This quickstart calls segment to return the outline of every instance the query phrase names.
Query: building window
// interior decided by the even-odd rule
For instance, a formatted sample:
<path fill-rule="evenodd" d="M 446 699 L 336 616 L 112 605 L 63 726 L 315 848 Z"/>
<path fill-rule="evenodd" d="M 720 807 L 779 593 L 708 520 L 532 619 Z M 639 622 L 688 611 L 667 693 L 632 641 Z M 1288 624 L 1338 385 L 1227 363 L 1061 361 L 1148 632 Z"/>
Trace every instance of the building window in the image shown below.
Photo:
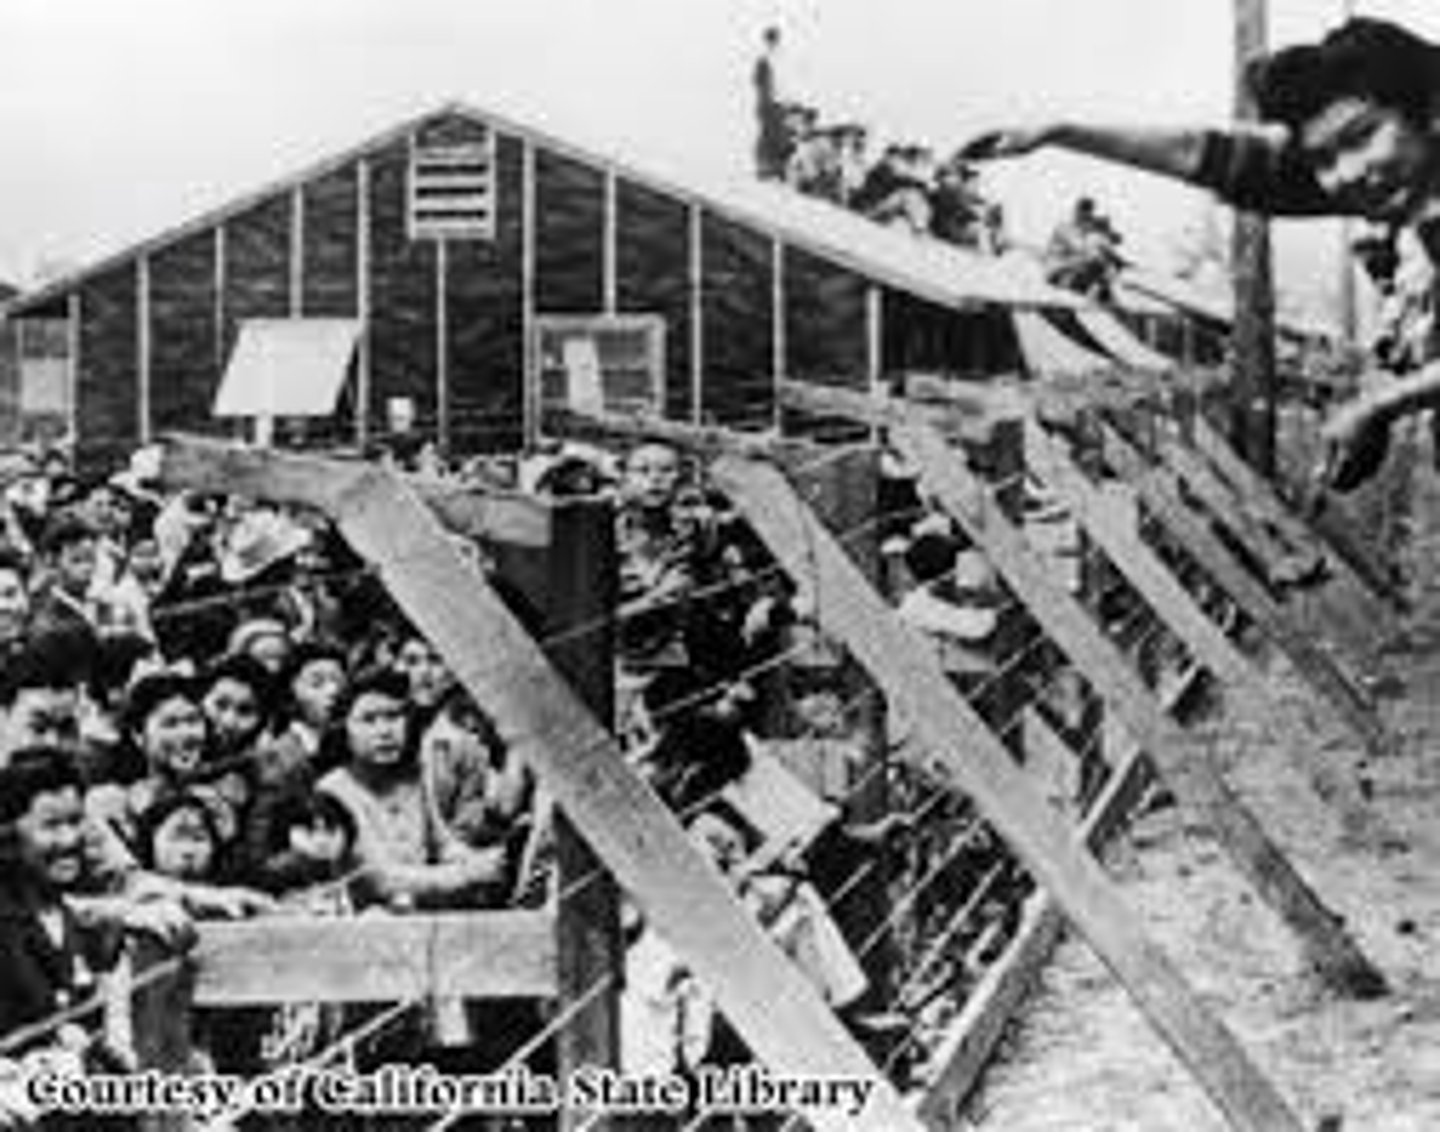
<path fill-rule="evenodd" d="M 620 315 L 586 316 L 537 315 L 535 319 L 537 382 L 542 425 L 548 412 L 565 409 L 632 415 L 661 415 L 663 400 L 664 351 L 664 319 L 657 315 Z"/>
<path fill-rule="evenodd" d="M 17 409 L 22 438 L 46 438 L 64 434 L 69 419 L 72 379 L 70 351 L 70 325 L 67 319 L 19 319 L 14 325 L 14 333 L 18 334 L 18 370 Z"/>
<path fill-rule="evenodd" d="M 495 234 L 495 135 L 487 125 L 469 119 L 447 118 L 423 125 L 411 136 L 408 184 L 408 230 L 411 240 L 441 239 L 494 240 Z"/>

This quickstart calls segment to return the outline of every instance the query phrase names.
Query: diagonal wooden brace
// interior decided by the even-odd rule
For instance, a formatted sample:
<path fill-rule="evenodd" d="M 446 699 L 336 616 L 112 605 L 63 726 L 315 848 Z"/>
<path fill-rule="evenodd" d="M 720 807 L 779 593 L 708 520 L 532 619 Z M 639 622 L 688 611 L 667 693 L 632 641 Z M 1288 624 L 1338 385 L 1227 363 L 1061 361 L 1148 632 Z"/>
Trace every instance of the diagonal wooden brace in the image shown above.
<path fill-rule="evenodd" d="M 712 466 L 712 475 L 791 574 L 807 578 L 817 596 L 821 626 L 840 639 L 914 725 L 928 753 L 915 757 L 925 771 L 969 794 L 1038 881 L 1055 898 L 1235 1128 L 1255 1132 L 1297 1129 L 1301 1126 L 1269 1080 L 1254 1065 L 1227 1029 L 1213 1016 L 1166 957 L 1136 926 L 1135 919 L 1082 841 L 1040 795 L 1001 744 L 948 681 L 934 656 L 899 623 L 889 608 L 777 470 L 757 462 L 726 456 Z"/>

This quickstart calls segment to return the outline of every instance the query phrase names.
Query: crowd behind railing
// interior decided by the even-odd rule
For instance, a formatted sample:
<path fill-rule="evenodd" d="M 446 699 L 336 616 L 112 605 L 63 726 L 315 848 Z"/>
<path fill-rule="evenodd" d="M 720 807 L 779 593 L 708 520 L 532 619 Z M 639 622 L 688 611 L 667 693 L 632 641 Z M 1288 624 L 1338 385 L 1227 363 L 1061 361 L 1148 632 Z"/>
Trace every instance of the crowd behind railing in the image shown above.
<path fill-rule="evenodd" d="M 7 858 L 0 886 L 0 1115 L 25 1128 L 24 1075 L 59 1058 L 74 1069 L 133 1065 L 101 1017 L 102 984 L 136 937 L 151 937 L 182 954 L 198 920 L 293 915 L 365 915 L 542 905 L 555 895 L 549 819 L 529 772 L 505 752 L 484 710 L 323 518 L 299 509 L 161 489 L 155 452 L 143 449 L 116 475 L 85 482 L 58 451 L 10 456 L 0 500 L 0 818 Z M 621 455 L 577 446 L 452 469 L 428 446 L 396 445 L 404 471 L 475 488 L 505 486 L 543 496 L 600 495 L 615 500 L 620 597 L 614 619 L 618 732 L 631 759 L 764 924 L 863 1041 L 894 1025 L 880 996 L 881 940 L 857 891 L 879 860 L 937 814 L 934 800 L 860 820 L 861 800 L 883 770 L 863 722 L 876 690 L 855 691 L 809 618 L 813 598 L 783 576 L 758 541 L 675 448 L 647 442 Z M 900 615 L 983 673 L 993 580 L 944 523 L 901 484 L 905 500 L 841 536 L 884 538 L 910 597 Z M 741 1058 L 744 1049 L 675 954 L 630 913 L 623 1018 L 626 1067 L 665 1072 L 704 1058 Z M 356 1018 L 352 1008 L 316 1006 L 204 1013 L 196 1022 L 197 1066 L 252 1073 L 312 1056 Z M 386 1023 L 388 1057 L 460 1041 L 480 1066 L 494 1063 L 495 1003 Z M 958 866 L 949 850 L 937 872 L 977 878 L 1001 850 L 964 805 L 968 848 Z M 543 643 L 545 614 L 493 571 L 490 580 Z M 538 1015 L 502 1019 L 501 1032 L 533 1030 Z M 1000 890 L 985 898 L 984 916 L 1009 916 Z M 488 568 L 486 547 L 456 535 L 465 552 Z"/>

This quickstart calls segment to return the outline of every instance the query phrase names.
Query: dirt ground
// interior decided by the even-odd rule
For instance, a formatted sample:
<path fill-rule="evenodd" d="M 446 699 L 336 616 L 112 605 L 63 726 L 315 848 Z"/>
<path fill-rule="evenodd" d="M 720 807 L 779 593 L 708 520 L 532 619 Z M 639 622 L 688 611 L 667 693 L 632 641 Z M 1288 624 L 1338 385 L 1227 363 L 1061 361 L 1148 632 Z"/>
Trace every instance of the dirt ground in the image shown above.
<path fill-rule="evenodd" d="M 1302 969 L 1298 951 L 1284 926 L 1255 898 L 1211 838 L 1186 824 L 1173 807 L 1143 816 L 1114 854 L 1112 870 L 1140 919 L 1311 1129 L 1336 1114 L 1347 1132 L 1432 1132 L 1440 1127 L 1440 529 L 1440 481 L 1424 461 L 1415 479 L 1414 518 L 1406 555 L 1415 603 L 1405 647 L 1388 658 L 1405 687 L 1383 706 L 1387 720 L 1403 739 L 1403 753 L 1381 760 L 1367 759 L 1281 661 L 1268 665 L 1274 692 L 1309 718 L 1306 746 L 1314 758 L 1357 781 L 1399 841 L 1385 849 L 1353 850 L 1342 844 L 1337 823 L 1298 782 L 1296 772 L 1264 737 L 1227 727 L 1221 755 L 1236 785 L 1326 902 L 1343 916 L 1394 988 L 1389 998 L 1367 1003 L 1341 1001 L 1321 990 Z M 1023 1132 L 1220 1132 L 1227 1124 L 1082 940 L 1066 939 L 971 1105 L 967 1127 Z"/>

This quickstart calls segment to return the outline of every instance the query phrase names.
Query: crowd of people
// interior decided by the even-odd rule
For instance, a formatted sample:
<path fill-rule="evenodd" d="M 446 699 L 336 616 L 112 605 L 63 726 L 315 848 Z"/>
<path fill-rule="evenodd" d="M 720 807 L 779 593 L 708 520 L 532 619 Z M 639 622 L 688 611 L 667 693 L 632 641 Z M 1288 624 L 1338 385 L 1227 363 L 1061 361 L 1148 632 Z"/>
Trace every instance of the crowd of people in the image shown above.
<path fill-rule="evenodd" d="M 44 1025 L 52 1013 L 87 1002 L 106 966 L 87 950 L 99 925 L 111 939 L 140 931 L 183 947 L 195 920 L 281 914 L 504 906 L 518 894 L 523 851 L 535 828 L 532 784 L 426 639 L 408 624 L 373 577 L 321 520 L 227 498 L 160 492 L 148 453 L 111 478 L 86 484 L 53 454 L 7 468 L 0 552 L 0 820 L 6 851 L 0 886 L 0 1048 L 10 1069 L 67 1043 L 84 1059 L 100 1050 L 93 1015 L 58 1029 Z M 240 1032 L 228 1027 L 212 1052 L 234 1067 L 254 1068 L 283 1045 L 294 1055 L 294 1017 L 282 1014 Z M 128 1051 L 108 1049 L 104 1058 L 125 1062 Z"/>
<path fill-rule="evenodd" d="M 0 1127 L 28 1127 L 22 1075 L 61 1056 L 79 1067 L 133 1064 L 92 1008 L 57 1026 L 56 1017 L 98 1001 L 99 985 L 139 935 L 181 952 L 193 940 L 195 921 L 303 914 L 332 916 L 536 905 L 553 895 L 549 817 L 528 771 L 505 751 L 487 714 L 323 518 L 303 511 L 161 488 L 154 454 L 142 450 L 121 473 L 86 483 L 58 452 L 11 461 L 0 497 L 0 822 L 6 859 L 0 871 Z M 617 732 L 630 759 L 825 998 L 868 1041 L 879 1009 L 871 962 L 856 945 L 871 929 L 839 891 L 861 862 L 908 831 L 904 816 L 856 822 L 848 792 L 866 761 L 866 741 L 843 700 L 836 656 L 814 639 L 818 665 L 779 664 L 809 629 L 805 603 L 748 530 L 670 446 L 642 443 L 621 456 L 575 447 L 488 465 L 484 478 L 544 496 L 598 494 L 615 500 L 619 587 L 616 627 Z M 701 1036 L 693 1031 L 703 994 L 683 963 L 631 911 L 623 1018 L 627 1067 L 669 1072 L 705 1057 L 744 1057 L 743 1045 L 711 1010 Z M 321 1005 L 200 1017 L 198 1062 L 244 1073 L 302 1060 L 336 1037 L 354 1013 Z M 385 1049 L 465 1048 L 494 1064 L 492 1003 L 434 1008 Z M 835 789 L 821 792 L 760 737 L 825 743 Z M 543 640 L 546 618 L 502 574 L 489 578 L 529 630 Z M 504 1021 L 502 1038 L 534 1031 L 537 1014 Z M 446 475 L 438 460 L 412 455 L 410 474 Z M 485 548 L 463 539 L 465 553 L 484 563 Z M 967 629 L 978 649 L 985 625 Z"/>
<path fill-rule="evenodd" d="M 763 50 L 752 71 L 756 121 L 755 169 L 760 180 L 781 182 L 801 193 L 851 209 L 883 225 L 987 254 L 1001 255 L 1011 247 L 1003 206 L 984 191 L 977 165 L 958 152 L 942 160 L 930 145 L 893 141 L 873 160 L 869 150 L 870 130 L 858 121 L 824 122 L 818 108 L 790 97 L 782 84 L 781 32 L 772 26 L 763 33 Z M 1100 211 L 1092 197 L 1081 197 L 1053 232 L 1042 256 L 1048 282 L 1103 303 L 1114 303 L 1114 281 L 1124 263 L 1119 251 L 1123 239 L 1112 220 Z"/>
<path fill-rule="evenodd" d="M 784 183 L 799 192 L 849 208 L 884 225 L 990 254 L 1002 254 L 1009 245 L 1003 208 L 983 192 L 976 167 L 956 156 L 941 160 L 930 146 L 909 142 L 888 143 L 877 157 L 871 156 L 869 127 L 857 122 L 825 122 L 817 107 L 795 99 L 783 86 L 781 31 L 772 26 L 764 31 L 764 48 L 752 71 L 757 131 L 755 166 L 759 179 Z"/>

